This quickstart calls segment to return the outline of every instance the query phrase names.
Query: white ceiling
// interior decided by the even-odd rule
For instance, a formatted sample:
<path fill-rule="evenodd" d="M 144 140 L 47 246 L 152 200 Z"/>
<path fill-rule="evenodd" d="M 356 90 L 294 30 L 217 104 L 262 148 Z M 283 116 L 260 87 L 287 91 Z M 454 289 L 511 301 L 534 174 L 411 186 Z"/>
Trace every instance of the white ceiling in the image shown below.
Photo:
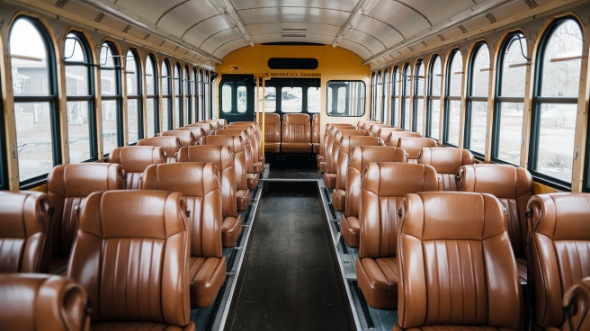
<path fill-rule="evenodd" d="M 474 24 L 480 26 L 507 19 L 516 13 L 531 10 L 555 0 L 323 0 L 89 0 L 56 1 L 62 11 L 74 11 L 83 16 L 85 11 L 97 11 L 114 18 L 102 20 L 112 28 L 117 28 L 114 20 L 123 22 L 124 33 L 135 35 L 147 41 L 161 39 L 160 46 L 177 49 L 181 47 L 194 54 L 199 61 L 214 65 L 221 62 L 228 53 L 239 48 L 261 43 L 282 43 L 297 42 L 326 44 L 345 48 L 357 54 L 368 64 L 374 67 L 389 62 L 409 51 L 415 51 L 468 32 Z M 95 20 L 97 12 L 89 13 L 87 18 Z"/>

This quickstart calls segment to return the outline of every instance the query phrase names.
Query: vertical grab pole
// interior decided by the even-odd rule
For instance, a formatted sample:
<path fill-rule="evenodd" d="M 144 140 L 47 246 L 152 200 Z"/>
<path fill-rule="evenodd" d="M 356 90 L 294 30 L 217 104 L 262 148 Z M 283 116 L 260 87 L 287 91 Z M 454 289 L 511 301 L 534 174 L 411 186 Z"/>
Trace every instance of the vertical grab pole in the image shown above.
<path fill-rule="evenodd" d="M 265 81 L 264 77 L 261 77 L 262 81 L 262 105 L 260 111 L 263 114 L 261 115 L 262 121 L 261 129 L 262 137 L 262 145 L 261 143 L 262 156 L 266 155 L 265 154 L 265 115 L 264 117 L 265 111 L 265 85 Z M 257 78 L 257 86 L 258 84 L 259 80 Z"/>

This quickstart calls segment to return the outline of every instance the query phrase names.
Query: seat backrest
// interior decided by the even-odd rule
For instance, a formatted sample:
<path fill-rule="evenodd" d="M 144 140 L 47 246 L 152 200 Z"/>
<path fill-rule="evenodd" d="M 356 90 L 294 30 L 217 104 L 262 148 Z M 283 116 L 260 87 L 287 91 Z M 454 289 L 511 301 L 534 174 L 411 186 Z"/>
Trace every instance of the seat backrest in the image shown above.
<path fill-rule="evenodd" d="M 373 124 L 368 131 L 369 131 L 372 136 L 376 137 L 380 137 L 380 130 L 384 128 L 393 128 L 391 125 L 387 124 Z"/>
<path fill-rule="evenodd" d="M 275 113 L 265 113 L 265 142 L 270 143 L 281 143 L 281 122 L 280 115 Z"/>
<path fill-rule="evenodd" d="M 78 212 L 88 195 L 95 191 L 118 190 L 126 188 L 122 165 L 105 163 L 81 163 L 74 164 L 59 165 L 53 168 L 48 177 L 48 184 L 47 195 L 54 209 L 51 224 L 51 234 L 52 256 L 58 258 L 68 258 L 78 226 Z"/>
<path fill-rule="evenodd" d="M 125 174 L 126 183 L 125 188 L 128 189 L 139 189 L 142 173 L 149 165 L 162 163 L 166 163 L 166 159 L 162 149 L 160 147 L 146 146 L 127 146 L 123 147 L 118 147 L 113 150 L 109 156 L 109 163 L 116 163 L 121 165 Z"/>
<path fill-rule="evenodd" d="M 370 131 L 372 125 L 377 124 L 383 124 L 383 122 L 377 121 L 364 121 L 366 122 L 362 123 L 360 129 Z"/>
<path fill-rule="evenodd" d="M 195 142 L 199 141 L 200 139 L 208 134 L 203 127 L 195 126 L 186 126 L 188 127 L 183 127 L 178 129 L 178 130 L 183 131 L 189 131 L 193 134 Z"/>
<path fill-rule="evenodd" d="M 422 137 L 421 133 L 409 131 L 392 131 L 389 136 L 385 141 L 386 145 L 391 146 L 398 146 L 399 144 L 399 139 L 402 137 Z"/>
<path fill-rule="evenodd" d="M 344 123 L 327 123 L 325 129 L 324 136 L 321 144 L 320 145 L 320 155 L 326 156 L 326 152 L 329 147 L 333 142 L 334 134 L 335 133 L 337 129 L 341 129 L 346 128 L 351 129 L 355 128 L 350 124 Z"/>
<path fill-rule="evenodd" d="M 237 136 L 214 135 L 205 137 L 201 140 L 201 145 L 223 146 L 227 146 L 230 148 L 230 152 L 234 155 L 234 166 L 236 186 L 236 190 L 247 190 L 247 175 L 246 160 L 241 137 Z"/>
<path fill-rule="evenodd" d="M 349 158 L 349 164 L 347 172 L 345 216 L 359 216 L 359 209 L 361 185 L 362 173 L 366 165 L 371 162 L 407 162 L 406 153 L 402 148 L 383 146 L 358 146 L 353 148 Z"/>
<path fill-rule="evenodd" d="M 352 149 L 357 146 L 383 146 L 383 141 L 377 137 L 365 136 L 345 136 L 341 139 L 337 161 L 336 170 L 337 175 L 336 180 L 336 189 L 346 189 L 346 185 L 348 172 L 349 156 Z"/>
<path fill-rule="evenodd" d="M 566 324 L 569 328 L 570 331 L 579 331 L 590 330 L 590 277 L 587 277 L 573 285 L 569 289 L 564 295 L 563 304 L 566 317 Z"/>
<path fill-rule="evenodd" d="M 193 133 L 194 132 L 189 131 L 184 128 L 174 130 L 170 130 L 162 132 L 161 136 L 171 136 L 176 137 L 179 139 L 181 147 L 192 146 L 198 141 Z"/>
<path fill-rule="evenodd" d="M 341 142 L 344 137 L 357 136 L 368 136 L 368 133 L 366 131 L 353 129 L 342 129 L 340 130 L 336 130 L 334 134 L 333 142 L 330 149 L 328 149 L 328 153 L 326 155 L 327 167 L 326 169 L 328 173 L 336 173 L 338 166 L 338 160 Z"/>
<path fill-rule="evenodd" d="M 437 147 L 437 141 L 431 138 L 417 137 L 401 137 L 398 141 L 398 146 L 404 149 L 408 154 L 408 162 L 417 163 L 421 157 L 422 149 L 426 147 Z"/>
<path fill-rule="evenodd" d="M 200 122 L 189 125 L 188 127 L 199 127 L 203 129 L 206 135 L 207 135 L 211 134 L 214 130 L 213 125 L 212 123 Z"/>
<path fill-rule="evenodd" d="M 222 217 L 238 217 L 236 197 L 235 195 L 236 187 L 234 163 L 230 147 L 226 146 L 200 145 L 199 146 L 183 147 L 179 152 L 179 162 L 203 162 L 212 163 L 216 165 L 220 173 L 220 185 L 222 200 Z"/>
<path fill-rule="evenodd" d="M 590 276 L 590 261 L 588 254 L 590 247 L 590 195 L 582 193 L 553 193 L 533 196 L 528 203 L 529 217 L 529 228 L 531 232 L 530 249 L 530 259 L 532 266 L 535 294 L 535 310 L 534 324 L 542 329 L 561 328 L 564 322 L 564 317 L 562 307 L 562 300 L 566 291 L 573 285 L 585 278 Z"/>
<path fill-rule="evenodd" d="M 362 258 L 397 257 L 397 243 L 399 224 L 398 209 L 404 196 L 409 193 L 414 193 L 426 191 L 438 191 L 438 181 L 435 170 L 430 166 L 405 163 L 379 162 L 370 162 L 366 167 L 362 176 L 360 209 L 359 216 L 360 229 L 359 250 L 358 256 Z"/>
<path fill-rule="evenodd" d="M 51 217 L 51 203 L 46 195 L 38 192 L 14 192 L 2 191 L 0 195 L 0 273 L 24 273 L 47 272 L 49 263 L 50 251 L 50 244 L 49 237 Z"/>
<path fill-rule="evenodd" d="M 250 144 L 252 149 L 253 162 L 259 162 L 261 158 L 262 154 L 261 155 L 262 147 L 262 140 L 261 133 L 257 122 L 232 122 L 232 125 L 227 126 L 225 130 L 230 130 L 241 129 L 246 131 L 250 140 Z"/>
<path fill-rule="evenodd" d="M 424 147 L 419 162 L 421 164 L 429 164 L 435 168 L 440 179 L 441 185 L 441 190 L 446 191 L 457 191 L 457 177 L 461 166 L 474 164 L 474 158 L 472 154 L 469 150 L 456 148 L 444 147 Z"/>
<path fill-rule="evenodd" d="M 406 130 L 396 127 L 380 127 L 377 132 L 375 136 L 379 137 L 380 138 L 385 142 L 387 142 L 391 133 L 394 132 L 403 132 Z"/>
<path fill-rule="evenodd" d="M 216 130 L 221 128 L 218 121 L 216 120 L 211 119 L 207 120 L 204 120 L 203 123 L 207 123 L 211 124 L 213 130 Z"/>
<path fill-rule="evenodd" d="M 73 280 L 61 276 L 37 274 L 0 274 L 0 324 L 3 330 L 19 330 L 24 331 L 47 330 L 89 330 L 90 323 L 89 306 L 88 296 L 84 288 Z"/>
<path fill-rule="evenodd" d="M 509 165 L 495 164 L 475 164 L 471 165 L 462 166 L 459 171 L 459 179 L 458 183 L 460 191 L 471 192 L 490 193 L 498 198 L 506 210 L 508 216 L 507 221 L 507 227 L 515 257 L 525 259 L 526 257 L 526 242 L 527 232 L 526 209 L 527 203 L 533 193 L 533 184 L 531 175 L 526 169 Z"/>
<path fill-rule="evenodd" d="M 174 136 L 161 136 L 157 137 L 153 137 L 140 139 L 137 144 L 139 146 L 156 146 L 161 148 L 166 154 L 166 158 L 167 162 L 176 162 L 177 158 L 177 153 L 181 146 L 179 138 Z"/>
<path fill-rule="evenodd" d="M 182 193 L 187 204 L 189 227 L 191 257 L 222 257 L 221 233 L 222 213 L 222 203 L 219 182 L 220 175 L 216 164 L 201 162 L 179 162 L 175 164 L 161 164 L 148 167 L 145 172 L 142 184 L 142 189 L 151 190 L 157 190 L 174 191 Z"/>
<path fill-rule="evenodd" d="M 312 120 L 311 139 L 313 144 L 319 144 L 320 142 L 320 115 L 321 114 L 317 113 L 312 115 Z"/>
<path fill-rule="evenodd" d="M 240 140 L 244 154 L 246 169 L 247 173 L 255 173 L 254 169 L 254 165 L 258 160 L 255 148 L 252 144 L 248 130 L 240 128 L 241 129 L 225 129 L 215 130 L 212 135 L 234 136 L 238 136 L 241 138 Z"/>
<path fill-rule="evenodd" d="M 283 116 L 282 131 L 282 143 L 311 143 L 311 130 L 310 119 L 309 115 L 305 114 L 286 114 Z"/>
<path fill-rule="evenodd" d="M 188 221 L 186 212 L 187 204 L 179 192 L 137 190 L 135 191 L 124 190 L 118 191 L 95 192 L 89 196 L 80 214 L 80 225 L 69 262 L 67 276 L 78 282 L 85 288 L 92 303 L 92 322 L 120 322 L 127 321 L 164 323 L 183 327 L 190 324 L 189 281 L 188 277 L 189 245 Z M 183 165 L 186 163 L 171 163 L 170 165 Z"/>
<path fill-rule="evenodd" d="M 424 192 L 416 194 L 408 194 L 402 203 L 398 258 L 400 267 L 398 282 L 398 326 L 405 330 L 415 327 L 445 325 L 449 330 L 456 326 L 482 327 L 489 326 L 495 329 L 522 329 L 522 295 L 518 279 L 515 260 L 510 248 L 502 206 L 496 198 L 488 194 L 457 192 Z"/>

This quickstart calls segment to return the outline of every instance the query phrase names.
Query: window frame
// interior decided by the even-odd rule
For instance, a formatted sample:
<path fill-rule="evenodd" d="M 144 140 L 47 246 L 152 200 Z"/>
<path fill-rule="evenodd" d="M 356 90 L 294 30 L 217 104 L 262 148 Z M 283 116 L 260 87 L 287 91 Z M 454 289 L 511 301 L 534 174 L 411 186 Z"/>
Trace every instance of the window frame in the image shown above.
<path fill-rule="evenodd" d="M 440 120 L 441 110 L 444 110 L 444 106 L 441 105 L 441 97 L 443 94 L 443 65 L 441 57 L 437 54 L 434 54 L 431 58 L 429 62 L 428 72 L 427 77 L 428 75 L 426 98 L 426 104 L 425 132 L 425 136 L 434 139 L 438 142 L 440 138 L 441 131 L 441 124 L 442 124 Z M 437 137 L 433 137 L 432 132 L 432 106 L 434 102 L 438 102 L 439 106 L 438 133 Z M 435 74 L 434 71 L 435 63 L 438 59 L 439 63 L 440 69 L 440 89 L 436 95 L 433 95 L 433 78 Z"/>
<path fill-rule="evenodd" d="M 446 67 L 445 82 L 444 106 L 442 111 L 444 115 L 443 122 L 443 145 L 447 146 L 458 147 L 460 144 L 461 132 L 459 132 L 459 141 L 457 145 L 455 145 L 449 142 L 450 109 L 450 105 L 452 101 L 457 101 L 461 104 L 462 100 L 463 88 L 464 87 L 460 86 L 461 91 L 459 96 L 449 95 L 452 87 L 450 83 L 452 79 L 453 72 L 451 72 L 451 67 L 456 55 L 459 54 L 461 55 L 461 70 L 462 70 L 460 82 L 462 86 L 464 72 L 463 63 L 463 56 L 461 53 L 460 49 L 456 48 L 451 50 L 447 59 Z M 459 130 L 461 130 L 461 126 L 459 123 Z M 460 107 L 459 112 L 460 114 Z"/>
<path fill-rule="evenodd" d="M 194 95 L 193 81 L 191 79 L 191 75 L 192 71 L 190 69 L 188 65 L 185 65 L 184 71 L 185 83 L 185 92 L 184 96 L 186 107 L 186 125 L 194 124 L 194 117 L 193 115 L 194 109 L 193 105 Z"/>
<path fill-rule="evenodd" d="M 164 106 L 165 102 L 167 106 L 167 123 L 163 123 L 164 121 L 163 113 L 161 115 L 161 122 L 162 124 L 160 133 L 169 130 L 173 130 L 173 99 L 172 92 L 173 88 L 172 83 L 172 73 L 170 61 L 167 58 L 162 61 L 161 62 L 160 79 L 160 83 L 162 87 L 160 96 L 161 98 L 162 108 L 161 112 L 165 111 L 164 110 Z M 167 87 L 168 91 L 164 91 L 163 84 L 161 84 L 166 78 Z M 167 76 L 164 75 L 164 69 L 168 70 L 167 71 Z"/>
<path fill-rule="evenodd" d="M 89 94 L 84 96 L 79 95 L 71 96 L 67 94 L 67 78 L 66 81 L 66 104 L 70 101 L 78 102 L 82 101 L 87 102 L 88 106 L 87 110 L 89 135 L 89 146 L 90 158 L 82 161 L 82 162 L 89 162 L 98 161 L 98 143 L 96 108 L 96 92 L 95 75 L 92 51 L 86 37 L 79 31 L 72 30 L 67 33 L 66 40 L 71 34 L 75 36 L 83 47 L 82 52 L 85 54 L 87 62 L 68 61 L 67 59 L 63 58 L 64 68 L 67 71 L 67 66 L 82 66 L 86 67 L 88 82 L 88 86 L 87 86 Z"/>
<path fill-rule="evenodd" d="M 390 124 L 393 126 L 400 126 L 399 119 L 400 115 L 398 111 L 401 105 L 399 104 L 401 96 L 399 87 L 401 82 L 400 73 L 400 69 L 397 65 L 393 67 L 392 72 L 391 78 L 392 82 L 391 87 L 392 91 L 391 92 L 392 98 L 391 105 L 392 103 L 391 109 L 390 116 Z"/>
<path fill-rule="evenodd" d="M 567 104 L 578 105 L 578 101 L 579 95 L 575 97 L 542 96 L 542 83 L 543 67 L 547 45 L 553 34 L 559 27 L 563 23 L 570 20 L 577 24 L 583 37 L 584 37 L 584 29 L 577 18 L 570 15 L 554 19 L 544 31 L 541 37 L 537 48 L 536 55 L 534 73 L 530 134 L 528 162 L 528 170 L 535 179 L 542 183 L 562 189 L 567 190 L 571 190 L 572 184 L 559 179 L 540 172 L 535 169 L 538 161 L 541 118 L 540 116 L 542 105 L 547 104 Z"/>
<path fill-rule="evenodd" d="M 138 51 L 134 48 L 129 48 L 127 54 L 131 52 L 134 56 L 135 68 L 138 72 L 135 76 L 137 81 L 137 94 L 131 96 L 129 93 L 128 85 L 126 84 L 127 110 L 127 141 L 129 145 L 135 144 L 138 142 L 131 142 L 129 139 L 129 100 L 137 100 L 137 121 L 138 119 L 137 135 L 138 141 L 145 136 L 144 130 L 143 101 L 143 81 L 142 79 L 143 75 L 141 63 Z M 128 62 L 127 63 L 128 58 L 126 57 L 125 73 L 126 79 L 128 70 L 127 66 Z"/>
<path fill-rule="evenodd" d="M 341 115 L 336 112 L 331 114 L 327 111 L 329 110 L 328 104 L 330 101 L 328 97 L 326 97 L 326 114 L 331 117 L 363 117 L 366 112 L 366 91 L 367 91 L 365 82 L 362 80 L 329 80 L 326 84 L 326 89 L 330 89 L 330 83 L 350 83 L 352 82 L 357 83 L 361 83 L 363 88 L 362 87 L 363 95 L 362 99 L 363 105 L 358 109 L 362 109 L 362 113 L 358 115 L 351 115 L 344 111 Z M 347 101 L 351 98 L 346 98 Z M 349 90 L 347 88 L 347 93 Z M 328 92 L 325 93 L 328 95 Z M 348 104 L 345 106 L 348 107 Z"/>
<path fill-rule="evenodd" d="M 475 61 L 477 56 L 482 49 L 482 47 L 486 47 L 488 51 L 489 64 L 488 68 L 491 72 L 491 56 L 488 44 L 484 41 L 479 41 L 473 48 L 467 63 L 467 75 L 465 103 L 465 110 L 464 133 L 463 131 L 464 139 L 463 148 L 468 149 L 477 158 L 484 159 L 486 146 L 484 141 L 484 153 L 482 153 L 475 151 L 471 148 L 471 128 L 473 107 L 472 107 L 474 102 L 484 102 L 487 104 L 489 100 L 489 93 L 486 93 L 486 96 L 473 96 L 473 86 L 474 82 L 473 78 L 474 74 Z M 490 74 L 488 71 L 488 87 L 491 82 Z M 487 113 L 485 119 L 487 123 Z M 487 111 L 489 114 L 489 107 Z"/>
<path fill-rule="evenodd" d="M 425 64 L 422 59 L 418 59 L 414 67 L 414 78 L 412 84 L 413 88 L 412 111 L 412 131 L 421 133 L 424 132 L 424 123 L 425 125 L 424 116 L 424 104 L 426 101 L 426 94 L 424 90 L 426 88 L 425 81 L 425 77 L 419 77 L 419 70 L 422 69 L 425 76 L 425 72 L 424 68 Z M 420 111 L 422 114 L 422 127 L 419 132 L 417 126 L 418 122 L 418 115 Z M 419 79 L 423 79 L 423 89 L 420 96 L 419 92 Z M 422 109 L 418 109 L 418 103 L 420 98 L 422 99 L 423 103 Z"/>
<path fill-rule="evenodd" d="M 47 53 L 47 59 L 48 95 L 44 96 L 23 96 L 13 95 L 13 104 L 22 103 L 27 103 L 48 102 L 49 114 L 50 132 L 52 148 L 52 156 L 53 166 L 59 165 L 63 162 L 62 158 L 61 137 L 59 106 L 59 97 L 57 91 L 58 87 L 57 76 L 57 62 L 56 53 L 51 38 L 47 29 L 43 23 L 38 19 L 24 15 L 20 15 L 12 21 L 8 34 L 8 42 L 10 46 L 12 31 L 14 25 L 18 20 L 22 19 L 26 20 L 36 28 L 44 43 L 44 46 Z M 22 189 L 28 189 L 36 186 L 47 179 L 48 173 L 29 178 L 21 181 L 19 173 L 19 187 Z M 9 45 L 9 56 L 12 56 Z M 10 64 L 12 68 L 12 59 Z"/>
<path fill-rule="evenodd" d="M 115 71 L 115 88 L 116 92 L 115 95 L 104 95 L 101 88 L 101 103 L 108 101 L 115 101 L 117 141 L 117 146 L 124 146 L 123 125 L 122 87 L 121 58 L 117 48 L 113 41 L 105 40 L 101 45 L 101 52 L 103 47 L 106 45 L 110 49 L 113 59 L 114 67 L 103 67 L 103 65 L 99 63 L 99 72 L 102 81 L 102 70 L 111 70 Z M 103 144 L 103 156 L 106 157 L 111 153 L 104 153 L 104 142 Z"/>
<path fill-rule="evenodd" d="M 411 97 L 412 83 L 411 75 L 412 77 L 412 69 L 409 63 L 405 63 L 403 67 L 403 72 L 401 76 L 402 77 L 401 82 L 401 97 L 400 128 L 408 130 L 411 130 L 412 124 L 412 120 L 411 116 L 412 110 L 412 101 Z M 405 123 L 406 116 L 407 114 L 408 123 Z M 405 83 L 407 78 L 407 84 Z M 407 108 L 406 105 L 406 100 L 407 102 Z"/>
<path fill-rule="evenodd" d="M 184 95 L 183 88 L 182 80 L 183 76 L 183 70 L 181 65 L 178 61 L 174 67 L 173 80 L 173 92 L 172 92 L 174 100 L 174 112 L 176 115 L 176 122 L 177 126 L 173 125 L 173 129 L 179 128 L 184 126 L 184 118 L 183 95 Z"/>
<path fill-rule="evenodd" d="M 146 111 L 153 111 L 154 127 L 154 136 L 158 136 L 160 133 L 159 98 L 159 84 L 160 80 L 158 68 L 158 63 L 156 58 L 154 54 L 150 53 L 146 56 L 146 70 L 144 70 L 145 79 L 147 85 L 147 80 L 150 79 L 147 75 L 148 70 L 147 69 L 149 65 L 148 59 L 150 59 L 153 74 L 153 78 L 154 94 L 149 94 L 145 93 L 146 101 Z M 147 109 L 148 100 L 152 100 L 154 105 L 153 109 Z M 147 117 L 146 120 L 147 123 Z"/>

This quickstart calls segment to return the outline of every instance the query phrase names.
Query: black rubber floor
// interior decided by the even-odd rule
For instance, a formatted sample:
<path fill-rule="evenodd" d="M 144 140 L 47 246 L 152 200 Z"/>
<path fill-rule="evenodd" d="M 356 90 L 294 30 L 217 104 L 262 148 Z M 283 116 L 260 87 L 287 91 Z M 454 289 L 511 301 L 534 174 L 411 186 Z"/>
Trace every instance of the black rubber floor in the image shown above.
<path fill-rule="evenodd" d="M 227 330 L 348 330 L 347 317 L 337 281 L 334 263 L 330 250 L 329 241 L 316 191 L 315 183 L 272 183 L 268 191 L 263 193 L 258 216 L 251 238 L 245 264 L 243 283 L 238 285 L 236 298 L 227 320 Z"/>

